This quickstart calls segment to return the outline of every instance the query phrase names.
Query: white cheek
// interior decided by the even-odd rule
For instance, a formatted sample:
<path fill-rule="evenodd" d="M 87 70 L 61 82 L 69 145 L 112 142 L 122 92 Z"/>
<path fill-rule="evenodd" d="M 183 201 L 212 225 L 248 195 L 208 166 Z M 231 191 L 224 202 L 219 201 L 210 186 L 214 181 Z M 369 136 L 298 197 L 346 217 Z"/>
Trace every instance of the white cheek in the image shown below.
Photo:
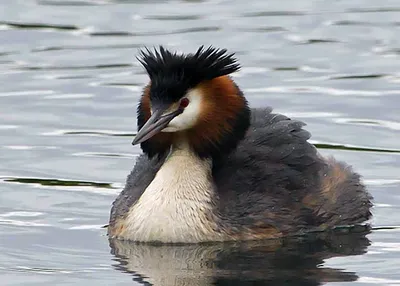
<path fill-rule="evenodd" d="M 183 113 L 174 118 L 168 125 L 167 127 L 162 130 L 162 132 L 175 132 L 185 130 L 193 127 L 196 123 L 200 114 L 201 104 L 201 95 L 197 90 L 192 90 L 187 93 L 186 97 L 188 98 L 190 102 L 183 112 Z"/>

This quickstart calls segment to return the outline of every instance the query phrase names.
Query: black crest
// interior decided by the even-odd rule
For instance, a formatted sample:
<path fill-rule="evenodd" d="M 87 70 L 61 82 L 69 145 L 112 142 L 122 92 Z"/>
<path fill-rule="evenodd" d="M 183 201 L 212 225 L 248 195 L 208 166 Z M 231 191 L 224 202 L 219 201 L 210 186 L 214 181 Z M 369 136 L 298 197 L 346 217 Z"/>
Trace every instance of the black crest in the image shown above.
<path fill-rule="evenodd" d="M 238 70 L 240 66 L 234 57 L 234 54 L 227 53 L 227 49 L 219 49 L 212 47 L 205 48 L 202 46 L 193 54 L 179 54 L 171 52 L 160 46 L 158 50 L 151 51 L 147 48 L 141 51 L 138 60 L 145 68 L 151 80 L 151 90 L 150 95 L 152 100 L 157 99 L 169 101 L 175 101 L 182 97 L 188 89 L 193 87 L 203 81 L 212 79 L 220 76 L 227 75 Z"/>

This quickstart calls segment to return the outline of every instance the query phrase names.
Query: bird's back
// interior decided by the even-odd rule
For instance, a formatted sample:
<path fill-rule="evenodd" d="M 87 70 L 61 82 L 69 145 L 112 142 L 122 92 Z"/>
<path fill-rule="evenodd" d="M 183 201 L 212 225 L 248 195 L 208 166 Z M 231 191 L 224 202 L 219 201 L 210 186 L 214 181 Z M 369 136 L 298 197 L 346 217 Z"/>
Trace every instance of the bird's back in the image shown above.
<path fill-rule="evenodd" d="M 324 229 L 340 225 L 350 225 L 360 223 L 370 218 L 371 198 L 360 181 L 359 175 L 353 172 L 350 167 L 333 159 L 325 159 L 320 156 L 314 146 L 307 141 L 310 137 L 309 133 L 302 128 L 305 124 L 299 121 L 292 120 L 283 115 L 271 113 L 271 109 L 253 109 L 251 125 L 245 138 L 231 155 L 217 163 L 213 176 L 216 184 L 220 200 L 220 211 L 223 217 L 232 225 L 236 226 L 239 231 L 243 227 L 262 232 L 266 229 L 273 229 L 282 234 L 292 234 L 312 229 Z"/>

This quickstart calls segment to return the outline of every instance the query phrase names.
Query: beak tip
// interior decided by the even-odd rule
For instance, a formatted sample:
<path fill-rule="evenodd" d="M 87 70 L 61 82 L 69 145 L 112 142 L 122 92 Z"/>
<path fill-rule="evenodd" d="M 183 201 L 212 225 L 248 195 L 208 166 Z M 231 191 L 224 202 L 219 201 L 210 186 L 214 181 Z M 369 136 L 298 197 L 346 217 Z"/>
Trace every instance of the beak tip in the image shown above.
<path fill-rule="evenodd" d="M 173 118 L 183 112 L 179 108 L 178 110 L 165 115 L 162 114 L 166 111 L 166 106 L 162 106 L 156 109 L 151 116 L 143 126 L 141 126 L 132 142 L 133 146 L 144 142 L 151 138 L 163 130 Z"/>

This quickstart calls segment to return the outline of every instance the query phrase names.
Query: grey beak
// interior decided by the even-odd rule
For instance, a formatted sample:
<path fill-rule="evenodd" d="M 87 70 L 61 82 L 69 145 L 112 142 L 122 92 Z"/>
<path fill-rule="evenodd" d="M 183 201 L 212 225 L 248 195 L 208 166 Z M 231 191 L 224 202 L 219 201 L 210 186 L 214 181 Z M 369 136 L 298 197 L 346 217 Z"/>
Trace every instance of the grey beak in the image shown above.
<path fill-rule="evenodd" d="M 165 115 L 162 114 L 166 111 L 168 106 L 160 107 L 155 109 L 155 110 L 151 116 L 148 120 L 138 132 L 133 141 L 132 144 L 133 145 L 139 144 L 149 139 L 160 132 L 168 125 L 171 120 L 183 112 L 183 109 L 179 108 L 177 110 Z"/>

